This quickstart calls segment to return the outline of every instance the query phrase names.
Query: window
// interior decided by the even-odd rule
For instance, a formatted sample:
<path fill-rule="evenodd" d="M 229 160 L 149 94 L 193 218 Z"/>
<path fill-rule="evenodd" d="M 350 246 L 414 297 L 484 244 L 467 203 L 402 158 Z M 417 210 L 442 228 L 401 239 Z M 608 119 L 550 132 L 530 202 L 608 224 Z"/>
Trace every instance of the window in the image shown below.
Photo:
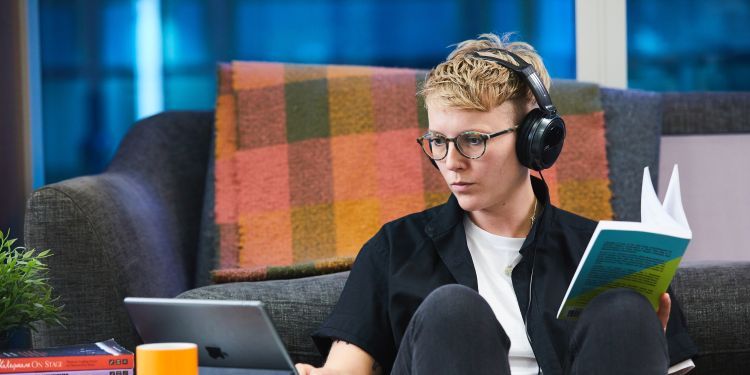
<path fill-rule="evenodd" d="M 658 1 L 632 0 L 627 2 L 628 34 L 628 67 L 629 87 L 657 91 L 750 91 L 750 26 L 750 2 L 743 0 L 704 1 L 692 0 L 666 0 Z"/>
<path fill-rule="evenodd" d="M 75 176 L 100 172 L 106 166 L 123 136 L 139 116 L 139 100 L 145 95 L 157 95 L 147 103 L 160 102 L 163 110 L 212 110 L 215 98 L 215 65 L 217 61 L 254 60 L 330 64 L 352 64 L 430 68 L 446 57 L 451 45 L 485 32 L 517 32 L 517 38 L 529 42 L 539 50 L 554 78 L 575 78 L 574 1 L 534 0 L 485 1 L 455 0 L 134 0 L 69 1 L 40 0 L 40 8 L 44 135 L 45 181 L 50 183 Z M 143 71 L 161 73 L 161 88 L 144 90 Z M 139 46 L 139 33 L 156 39 L 156 52 L 143 58 L 142 52 L 155 46 Z M 554 23 L 539 14 L 555 14 Z"/>

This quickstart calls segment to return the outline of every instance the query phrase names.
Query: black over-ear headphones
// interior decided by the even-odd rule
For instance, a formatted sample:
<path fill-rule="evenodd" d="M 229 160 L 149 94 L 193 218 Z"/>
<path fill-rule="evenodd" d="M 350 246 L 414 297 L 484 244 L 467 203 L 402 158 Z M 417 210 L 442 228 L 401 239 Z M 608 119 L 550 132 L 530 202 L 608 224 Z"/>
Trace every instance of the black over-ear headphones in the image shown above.
<path fill-rule="evenodd" d="M 557 159 L 562 149 L 566 132 L 564 121 L 558 114 L 548 92 L 533 66 L 517 55 L 505 49 L 490 48 L 475 51 L 470 54 L 474 57 L 497 63 L 521 76 L 527 84 L 536 100 L 538 106 L 527 114 L 517 129 L 516 153 L 518 159 L 521 164 L 535 171 L 540 171 L 551 167 Z M 505 54 L 511 57 L 518 65 L 514 64 L 491 55 L 481 54 L 481 52 L 493 52 Z"/>

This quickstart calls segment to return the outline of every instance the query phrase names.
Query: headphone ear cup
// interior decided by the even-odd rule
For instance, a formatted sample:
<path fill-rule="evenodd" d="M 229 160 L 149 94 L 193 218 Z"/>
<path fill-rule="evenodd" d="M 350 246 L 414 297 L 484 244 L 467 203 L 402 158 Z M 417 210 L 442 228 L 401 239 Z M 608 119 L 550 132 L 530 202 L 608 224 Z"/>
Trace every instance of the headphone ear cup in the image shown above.
<path fill-rule="evenodd" d="M 538 137 L 539 143 L 535 147 L 535 155 L 540 155 L 535 164 L 539 169 L 538 170 L 550 168 L 556 161 L 562 150 L 566 133 L 565 124 L 561 117 L 557 116 L 544 118 L 544 125 L 540 127 Z"/>
<path fill-rule="evenodd" d="M 561 117 L 557 116 L 546 116 L 544 112 L 539 108 L 535 108 L 527 114 L 518 130 L 516 145 L 516 151 L 519 162 L 526 167 L 533 170 L 538 171 L 549 168 L 553 165 L 561 152 L 565 135 L 565 124 Z"/>
<path fill-rule="evenodd" d="M 542 111 L 536 107 L 525 116 L 517 130 L 516 147 L 516 152 L 517 158 L 522 165 L 528 168 L 536 170 L 533 165 L 534 158 L 532 151 L 534 140 L 535 128 L 539 126 L 540 121 L 543 116 Z"/>

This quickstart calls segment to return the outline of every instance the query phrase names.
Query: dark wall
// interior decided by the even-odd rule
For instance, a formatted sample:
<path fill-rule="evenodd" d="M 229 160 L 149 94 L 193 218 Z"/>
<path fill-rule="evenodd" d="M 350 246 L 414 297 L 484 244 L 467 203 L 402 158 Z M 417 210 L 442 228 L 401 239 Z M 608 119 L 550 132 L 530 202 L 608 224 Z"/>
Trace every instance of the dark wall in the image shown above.
<path fill-rule="evenodd" d="M 24 164 L 24 131 L 22 89 L 22 60 L 20 5 L 22 0 L 13 0 L 9 1 L 0 1 L 0 51 L 3 51 L 0 66 L 0 228 L 4 233 L 10 227 L 13 237 L 21 238 L 23 231 L 23 216 L 26 194 L 26 176 Z"/>

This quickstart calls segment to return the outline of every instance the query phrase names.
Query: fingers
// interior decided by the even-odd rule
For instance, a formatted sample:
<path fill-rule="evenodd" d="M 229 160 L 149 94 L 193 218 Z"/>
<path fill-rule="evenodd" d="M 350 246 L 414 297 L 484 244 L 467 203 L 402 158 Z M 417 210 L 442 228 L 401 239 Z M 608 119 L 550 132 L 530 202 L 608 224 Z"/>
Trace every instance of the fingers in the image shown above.
<path fill-rule="evenodd" d="M 316 368 L 311 365 L 302 363 L 296 363 L 295 367 L 299 375 L 330 375 L 337 374 L 333 370 L 321 368 Z"/>
<path fill-rule="evenodd" d="M 314 367 L 308 364 L 300 363 L 294 364 L 296 369 L 299 374 L 300 375 L 312 375 L 312 370 L 316 369 Z"/>
<path fill-rule="evenodd" d="M 664 331 L 666 332 L 668 322 L 671 309 L 671 299 L 669 293 L 663 293 L 660 298 L 659 303 L 659 308 L 657 312 L 658 317 L 662 324 Z"/>

